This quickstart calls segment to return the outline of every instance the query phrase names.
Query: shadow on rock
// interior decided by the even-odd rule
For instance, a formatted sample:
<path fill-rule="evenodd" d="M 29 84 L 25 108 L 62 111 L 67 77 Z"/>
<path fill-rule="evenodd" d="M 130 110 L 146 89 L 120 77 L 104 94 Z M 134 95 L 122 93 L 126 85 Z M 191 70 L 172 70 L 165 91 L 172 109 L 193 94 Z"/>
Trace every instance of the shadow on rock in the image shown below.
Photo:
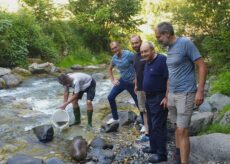
<path fill-rule="evenodd" d="M 78 162 L 85 160 L 85 159 L 87 155 L 88 148 L 88 144 L 86 140 L 83 138 L 81 137 L 83 136 L 78 136 L 72 141 L 70 149 L 70 154 L 73 159 Z"/>

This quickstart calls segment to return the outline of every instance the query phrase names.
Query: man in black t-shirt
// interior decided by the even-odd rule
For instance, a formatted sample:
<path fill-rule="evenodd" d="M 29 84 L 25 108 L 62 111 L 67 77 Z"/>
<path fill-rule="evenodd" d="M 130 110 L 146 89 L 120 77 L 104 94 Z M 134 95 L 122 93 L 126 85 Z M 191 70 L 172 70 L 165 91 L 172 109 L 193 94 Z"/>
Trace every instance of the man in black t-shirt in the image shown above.
<path fill-rule="evenodd" d="M 148 122 L 147 117 L 147 113 L 146 109 L 145 104 L 146 99 L 145 94 L 143 90 L 143 74 L 146 61 L 142 59 L 140 51 L 140 49 L 142 42 L 141 38 L 137 35 L 133 35 L 130 39 L 131 45 L 132 47 L 136 52 L 134 59 L 134 66 L 136 74 L 135 81 L 135 91 L 137 95 L 139 109 L 142 116 L 142 119 L 144 123 L 144 125 L 141 129 L 141 132 L 145 133 L 139 137 L 138 141 L 143 142 L 149 141 Z"/>

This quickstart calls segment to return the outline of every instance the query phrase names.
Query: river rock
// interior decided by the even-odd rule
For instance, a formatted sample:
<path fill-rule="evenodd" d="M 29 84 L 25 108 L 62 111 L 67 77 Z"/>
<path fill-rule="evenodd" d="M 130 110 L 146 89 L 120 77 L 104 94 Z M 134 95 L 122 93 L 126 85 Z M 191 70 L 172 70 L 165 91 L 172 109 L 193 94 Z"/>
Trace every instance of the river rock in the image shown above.
<path fill-rule="evenodd" d="M 113 149 L 113 145 L 106 143 L 107 142 L 103 139 L 99 137 L 95 137 L 91 142 L 90 145 L 92 148 L 105 149 Z"/>
<path fill-rule="evenodd" d="M 51 158 L 45 161 L 45 164 L 64 164 L 64 162 L 59 159 L 55 157 Z"/>
<path fill-rule="evenodd" d="M 53 65 L 55 64 L 47 62 L 45 63 L 40 64 L 34 63 L 29 66 L 29 71 L 33 74 L 48 73 L 53 73 L 57 71 L 57 68 Z"/>
<path fill-rule="evenodd" d="M 18 154 L 14 156 L 9 159 L 8 158 L 7 164 L 41 164 L 44 162 L 40 159 L 34 158 L 30 156 L 22 154 Z"/>
<path fill-rule="evenodd" d="M 137 117 L 137 115 L 132 111 L 120 111 L 118 112 L 119 118 L 120 127 L 121 126 L 128 125 L 135 122 Z M 109 120 L 111 117 L 112 119 L 112 114 L 108 114 L 110 115 L 107 115 L 104 121 Z"/>
<path fill-rule="evenodd" d="M 13 72 L 20 75 L 24 76 L 28 76 L 31 75 L 31 72 L 25 69 L 18 67 L 17 67 L 13 69 Z"/>
<path fill-rule="evenodd" d="M 92 160 L 99 164 L 108 164 L 112 163 L 115 157 L 115 155 L 113 151 L 112 150 L 96 149 L 92 149 L 89 153 L 89 158 L 90 158 L 94 159 Z"/>
<path fill-rule="evenodd" d="M 70 154 L 71 156 L 74 160 L 80 162 L 78 161 L 82 161 L 86 158 L 88 149 L 88 144 L 86 140 L 80 136 L 76 137 L 72 142 L 71 145 L 71 149 Z"/>
<path fill-rule="evenodd" d="M 227 111 L 224 116 L 220 121 L 220 124 L 223 125 L 230 125 L 230 111 Z"/>
<path fill-rule="evenodd" d="M 2 78 L 5 82 L 6 87 L 9 88 L 14 87 L 19 85 L 22 81 L 19 77 L 13 74 L 8 74 L 3 76 L 2 77 Z"/>
<path fill-rule="evenodd" d="M 199 107 L 198 110 L 201 112 L 212 112 L 212 107 L 209 102 L 205 100 Z"/>
<path fill-rule="evenodd" d="M 33 130 L 35 134 L 39 140 L 41 142 L 46 143 L 52 141 L 54 133 L 54 129 L 53 129 L 52 125 L 43 125 L 33 128 Z"/>
<path fill-rule="evenodd" d="M 6 86 L 5 82 L 3 78 L 0 78 L 0 89 L 6 88 Z"/>
<path fill-rule="evenodd" d="M 213 108 L 217 110 L 218 111 L 220 111 L 225 105 L 230 104 L 230 97 L 227 96 L 222 94 L 217 93 L 217 94 L 212 95 L 209 99 L 209 101 Z"/>
<path fill-rule="evenodd" d="M 11 70 L 9 69 L 0 67 L 0 77 L 4 75 L 12 73 L 11 72 Z"/>
<path fill-rule="evenodd" d="M 110 132 L 117 132 L 117 131 L 119 127 L 119 123 L 118 122 L 114 122 L 110 124 L 105 124 L 101 126 L 101 132 L 109 133 Z"/>
<path fill-rule="evenodd" d="M 138 151 L 135 147 L 131 146 L 132 147 L 126 147 L 121 149 L 120 151 L 116 156 L 115 160 L 118 161 L 122 162 L 126 159 L 130 158 L 134 156 L 138 156 Z"/>
<path fill-rule="evenodd" d="M 213 113 L 211 112 L 199 112 L 195 113 L 192 117 L 190 127 L 190 135 L 194 135 L 198 133 L 204 128 L 208 126 L 208 125 L 212 123 L 213 115 Z"/>
<path fill-rule="evenodd" d="M 218 133 L 214 133 L 212 134 L 204 135 L 202 136 L 190 137 L 191 153 L 190 152 L 191 155 L 190 160 L 192 161 L 194 158 L 199 160 L 205 163 L 208 161 L 212 161 L 225 162 L 229 161 L 230 163 L 230 135 Z"/>

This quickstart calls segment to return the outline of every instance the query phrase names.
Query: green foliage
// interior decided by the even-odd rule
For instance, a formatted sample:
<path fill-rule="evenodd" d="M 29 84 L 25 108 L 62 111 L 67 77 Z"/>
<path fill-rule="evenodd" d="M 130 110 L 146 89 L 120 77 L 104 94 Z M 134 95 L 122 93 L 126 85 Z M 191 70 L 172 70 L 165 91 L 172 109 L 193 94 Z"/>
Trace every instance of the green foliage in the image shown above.
<path fill-rule="evenodd" d="M 222 125 L 215 123 L 217 124 L 213 124 L 202 130 L 203 131 L 198 134 L 201 135 L 213 133 L 221 133 L 230 134 L 230 125 Z"/>
<path fill-rule="evenodd" d="M 230 72 L 226 72 L 228 71 L 224 72 L 218 75 L 218 76 L 215 81 L 212 82 L 212 90 L 210 90 L 214 93 L 220 93 L 230 96 Z"/>
<path fill-rule="evenodd" d="M 222 119 L 224 116 L 226 112 L 230 111 L 230 104 L 226 105 L 225 105 L 221 111 L 218 113 L 220 114 L 218 114 L 220 119 Z"/>
<path fill-rule="evenodd" d="M 109 2 L 109 4 L 107 0 L 77 0 L 79 1 L 70 0 L 70 4 L 69 7 L 72 12 L 75 16 L 76 21 L 79 26 L 79 31 L 84 39 L 86 46 L 95 51 L 99 52 L 99 51 L 108 49 L 108 43 L 112 37 L 114 39 L 125 37 L 126 31 L 134 30 L 140 22 L 132 17 L 139 13 L 140 7 L 140 0 L 114 0 Z"/>

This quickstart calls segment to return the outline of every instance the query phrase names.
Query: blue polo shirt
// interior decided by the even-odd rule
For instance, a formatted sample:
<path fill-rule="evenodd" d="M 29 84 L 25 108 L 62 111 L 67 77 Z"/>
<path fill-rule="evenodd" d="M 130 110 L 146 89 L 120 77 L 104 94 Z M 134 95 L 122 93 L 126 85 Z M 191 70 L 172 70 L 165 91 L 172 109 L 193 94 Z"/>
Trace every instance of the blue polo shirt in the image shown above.
<path fill-rule="evenodd" d="M 158 92 L 166 92 L 167 86 L 168 74 L 168 70 L 166 62 L 166 56 L 159 54 L 158 54 L 156 58 L 151 61 L 146 63 L 144 71 L 143 90 L 144 90 L 146 94 L 150 94 Z"/>
<path fill-rule="evenodd" d="M 113 55 L 111 63 L 112 63 L 112 66 L 116 66 L 120 73 L 120 78 L 125 81 L 130 82 L 134 80 L 135 78 L 135 70 L 133 64 L 134 58 L 134 54 L 130 51 L 126 50 L 122 50 L 122 54 L 121 57 L 119 57 L 115 54 L 116 55 Z"/>

